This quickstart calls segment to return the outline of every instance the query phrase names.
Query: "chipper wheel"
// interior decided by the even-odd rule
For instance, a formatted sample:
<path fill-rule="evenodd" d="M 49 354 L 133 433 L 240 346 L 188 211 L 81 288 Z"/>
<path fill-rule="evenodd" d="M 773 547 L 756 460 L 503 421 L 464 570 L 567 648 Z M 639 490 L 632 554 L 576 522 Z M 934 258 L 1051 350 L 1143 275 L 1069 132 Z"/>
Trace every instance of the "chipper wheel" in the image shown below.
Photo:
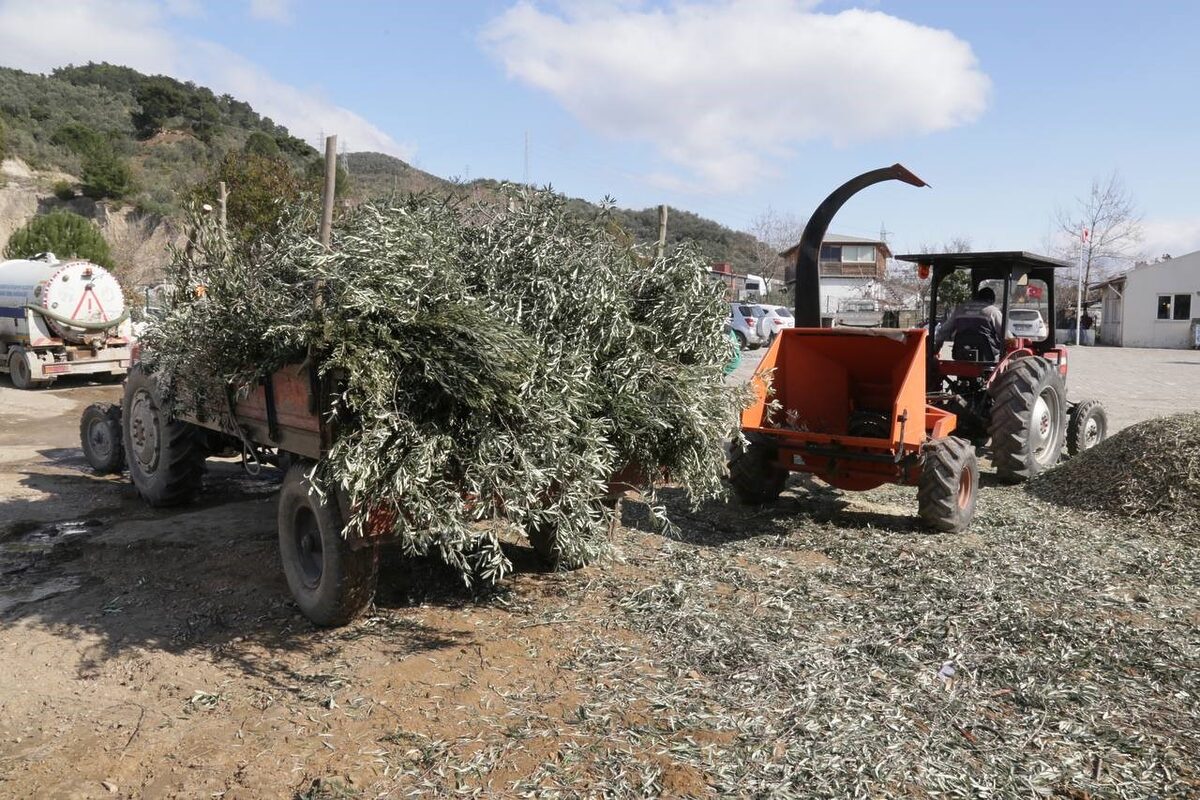
<path fill-rule="evenodd" d="M 380 549 L 377 544 L 364 543 L 356 547 L 344 536 L 345 518 L 334 492 L 319 492 L 309 474 L 313 468 L 312 462 L 298 461 L 290 465 L 281 487 L 278 503 L 278 530 L 280 553 L 286 579 L 294 599 L 303 614 L 317 626 L 340 626 L 348 623 L 370 603 L 376 591 Z"/>
<path fill-rule="evenodd" d="M 1024 357 L 1014 362 L 999 376 L 992 388 L 993 403 L 989 427 L 994 463 L 1000 478 L 1013 483 L 1027 480 L 1058 462 L 1063 448 L 1066 424 L 1066 397 L 1065 382 L 1054 364 L 1042 357 Z"/>
<path fill-rule="evenodd" d="M 1093 447 L 1105 439 L 1107 434 L 1107 414 L 1102 404 L 1096 400 L 1087 400 L 1072 406 L 1069 411 L 1067 433 L 1067 450 L 1070 455 L 1074 456 Z"/>
<path fill-rule="evenodd" d="M 918 513 L 923 524 L 931 529 L 951 533 L 960 533 L 968 527 L 974 516 L 979 478 L 979 469 L 974 447 L 969 441 L 956 437 L 949 437 L 932 442 L 924 448 L 922 470 L 918 486 Z"/>
<path fill-rule="evenodd" d="M 748 444 L 734 443 L 729 466 L 729 480 L 734 493 L 742 503 L 749 505 L 762 505 L 774 502 L 785 488 L 789 472 L 777 463 L 777 450 L 766 442 L 751 440 Z"/>
<path fill-rule="evenodd" d="M 122 442 L 132 482 L 138 492 L 150 506 L 161 507 L 179 505 L 190 501 L 201 490 L 205 458 L 205 452 L 194 427 L 186 422 L 173 419 L 164 403 L 155 377 L 136 365 L 130 372 L 126 381 L 121 413 L 123 429 Z"/>
<path fill-rule="evenodd" d="M 100 475 L 119 473 L 125 466 L 125 455 L 122 443 L 121 416 L 121 407 L 108 403 L 93 403 L 86 408 L 81 416 L 80 431 L 81 446 L 86 459 L 95 472 Z"/>

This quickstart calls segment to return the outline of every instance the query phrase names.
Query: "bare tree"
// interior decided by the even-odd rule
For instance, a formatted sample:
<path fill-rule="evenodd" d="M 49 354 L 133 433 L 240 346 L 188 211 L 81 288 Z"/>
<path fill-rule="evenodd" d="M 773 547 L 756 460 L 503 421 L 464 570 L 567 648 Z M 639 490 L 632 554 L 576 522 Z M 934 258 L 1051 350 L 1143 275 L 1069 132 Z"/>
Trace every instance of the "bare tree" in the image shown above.
<path fill-rule="evenodd" d="M 779 212 L 769 205 L 764 212 L 751 220 L 747 230 L 756 240 L 753 272 L 769 282 L 784 280 L 786 263 L 778 254 L 799 243 L 806 221 L 794 215 Z"/>
<path fill-rule="evenodd" d="M 900 306 L 907 297 L 916 296 L 918 310 L 927 310 L 931 285 L 930 280 L 921 280 L 917 275 L 918 264 L 893 260 L 889 262 L 885 279 L 881 283 L 881 299 Z M 943 284 L 939 292 L 941 307 L 949 307 L 966 299 L 969 292 L 965 273 L 959 272 L 949 277 Z M 959 236 L 937 245 L 921 244 L 919 253 L 968 253 L 972 247 L 970 238 Z"/>
<path fill-rule="evenodd" d="M 1073 209 L 1059 209 L 1056 213 L 1056 227 L 1064 239 L 1058 250 L 1061 256 L 1078 262 L 1082 254 L 1084 295 L 1091 285 L 1092 275 L 1105 276 L 1118 267 L 1129 264 L 1138 253 L 1138 248 L 1143 238 L 1142 217 L 1131 194 L 1125 186 L 1118 172 L 1114 171 L 1105 178 L 1093 180 L 1088 195 L 1078 198 Z"/>

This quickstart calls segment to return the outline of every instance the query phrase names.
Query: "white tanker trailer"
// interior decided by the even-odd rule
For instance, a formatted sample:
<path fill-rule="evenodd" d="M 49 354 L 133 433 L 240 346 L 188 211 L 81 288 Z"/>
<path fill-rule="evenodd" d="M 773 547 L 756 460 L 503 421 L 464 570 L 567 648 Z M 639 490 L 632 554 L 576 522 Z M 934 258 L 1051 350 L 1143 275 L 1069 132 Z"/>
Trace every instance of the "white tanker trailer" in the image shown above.
<path fill-rule="evenodd" d="M 102 267 L 83 260 L 59 261 L 53 254 L 47 253 L 28 260 L 11 260 L 0 262 L 0 373 L 8 373 L 17 388 L 30 389 L 47 385 L 57 377 L 75 374 L 125 375 L 128 371 L 131 359 L 131 324 L 121 288 L 115 277 Z"/>

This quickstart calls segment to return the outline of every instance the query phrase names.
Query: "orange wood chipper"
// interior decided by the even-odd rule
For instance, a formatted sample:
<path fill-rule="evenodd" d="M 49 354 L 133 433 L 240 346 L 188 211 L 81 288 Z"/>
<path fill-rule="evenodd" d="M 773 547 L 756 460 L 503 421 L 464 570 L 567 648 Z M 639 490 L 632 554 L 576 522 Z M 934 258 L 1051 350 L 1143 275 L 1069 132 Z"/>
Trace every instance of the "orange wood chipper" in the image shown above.
<path fill-rule="evenodd" d="M 1055 343 L 1053 270 L 1066 264 L 1023 252 L 956 253 L 900 256 L 919 265 L 919 274 L 930 279 L 929 327 L 936 329 L 939 311 L 939 288 L 949 276 L 966 272 L 966 287 L 977 302 L 990 291 L 1000 327 L 956 333 L 948 359 L 928 346 L 926 329 L 821 328 L 818 255 L 831 219 L 850 196 L 875 183 L 895 179 L 918 187 L 926 184 L 899 164 L 859 175 L 836 190 L 814 212 L 801 238 L 795 273 L 796 327 L 782 331 L 764 357 L 752 381 L 758 400 L 742 414 L 743 442 L 736 442 L 730 462 L 730 483 L 741 500 L 755 505 L 772 501 L 783 491 L 789 472 L 805 472 L 843 490 L 868 490 L 890 482 L 917 486 L 919 518 L 931 529 L 962 532 L 973 519 L 979 475 L 975 446 L 989 445 L 999 479 L 1014 482 L 1027 479 L 1057 462 L 1064 448 L 1073 455 L 1100 442 L 1107 432 L 1107 419 L 1102 405 L 1094 400 L 1066 402 L 1067 351 Z"/>
<path fill-rule="evenodd" d="M 800 243 L 795 275 L 796 327 L 783 330 L 761 362 L 752 381 L 758 400 L 742 414 L 743 443 L 735 444 L 730 464 L 730 483 L 741 500 L 757 504 L 773 501 L 783 490 L 789 472 L 806 472 L 841 490 L 866 490 L 891 482 L 918 486 L 919 517 L 928 525 L 942 531 L 961 531 L 968 526 L 974 514 L 979 472 L 973 444 L 955 436 L 956 415 L 926 403 L 926 331 L 920 330 L 861 329 L 845 327 L 821 328 L 818 255 L 830 221 L 846 200 L 863 188 L 882 181 L 897 180 L 919 187 L 927 184 L 899 164 L 860 175 L 837 189 L 820 205 L 807 224 Z"/>

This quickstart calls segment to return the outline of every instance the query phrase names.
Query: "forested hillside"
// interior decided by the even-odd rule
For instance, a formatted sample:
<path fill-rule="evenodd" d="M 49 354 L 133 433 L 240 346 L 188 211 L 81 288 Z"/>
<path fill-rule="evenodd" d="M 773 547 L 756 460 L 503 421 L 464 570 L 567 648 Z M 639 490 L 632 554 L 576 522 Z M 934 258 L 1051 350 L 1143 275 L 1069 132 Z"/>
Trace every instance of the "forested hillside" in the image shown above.
<path fill-rule="evenodd" d="M 64 173 L 78 180 L 60 180 L 53 190 L 64 203 L 77 195 L 131 206 L 149 216 L 176 217 L 188 196 L 212 196 L 219 179 L 230 185 L 231 213 L 254 215 L 255 200 L 320 189 L 321 157 L 314 148 L 244 102 L 197 85 L 164 76 L 149 76 L 127 67 L 101 63 L 62 67 L 45 76 L 0 67 L 0 156 L 18 156 L 36 170 Z M 349 175 L 339 175 L 339 196 L 348 203 L 395 192 L 494 192 L 500 185 L 490 178 L 459 185 L 422 171 L 398 159 L 380 153 L 350 153 L 342 163 Z M 755 239 L 680 209 L 671 209 L 669 241 L 692 240 L 713 261 L 731 261 L 742 268 L 753 262 Z M 637 241 L 648 242 L 657 238 L 657 210 L 614 209 L 613 216 Z M 583 200 L 570 201 L 583 214 L 595 213 L 598 206 Z"/>

